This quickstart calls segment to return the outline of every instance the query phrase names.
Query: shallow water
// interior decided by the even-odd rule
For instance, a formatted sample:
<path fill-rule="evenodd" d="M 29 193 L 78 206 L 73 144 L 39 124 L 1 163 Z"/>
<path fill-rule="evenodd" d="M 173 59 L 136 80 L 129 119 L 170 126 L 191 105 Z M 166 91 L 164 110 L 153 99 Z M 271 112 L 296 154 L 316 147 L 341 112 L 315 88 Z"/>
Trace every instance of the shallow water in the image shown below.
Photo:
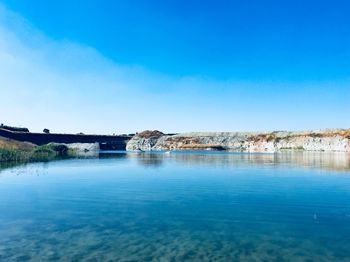
<path fill-rule="evenodd" d="M 99 159 L 77 159 L 10 167 L 0 171 L 0 261 L 225 261 L 350 261 L 350 156 L 345 154 L 305 153 L 264 154 L 186 153 L 164 154 L 160 153 L 119 153 L 102 155 Z"/>

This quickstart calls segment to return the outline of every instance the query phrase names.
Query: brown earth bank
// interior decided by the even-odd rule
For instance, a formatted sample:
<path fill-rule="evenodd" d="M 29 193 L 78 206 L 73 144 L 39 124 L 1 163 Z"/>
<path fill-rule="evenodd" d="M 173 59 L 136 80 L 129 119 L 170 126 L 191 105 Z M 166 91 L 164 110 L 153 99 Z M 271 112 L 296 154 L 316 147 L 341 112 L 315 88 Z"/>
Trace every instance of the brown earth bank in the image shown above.
<path fill-rule="evenodd" d="M 266 132 L 197 132 L 169 135 L 156 130 L 152 131 L 148 130 L 137 134 L 127 143 L 126 149 L 130 151 L 143 151 L 182 150 L 221 150 L 243 152 L 274 152 L 290 150 L 307 151 L 319 151 L 350 152 L 350 129 L 334 129 L 330 130 L 295 132 L 282 131 Z"/>
<path fill-rule="evenodd" d="M 29 151 L 36 147 L 36 145 L 32 143 L 26 142 L 17 141 L 15 140 L 3 137 L 0 136 L 0 149 L 16 150 L 20 150 Z"/>

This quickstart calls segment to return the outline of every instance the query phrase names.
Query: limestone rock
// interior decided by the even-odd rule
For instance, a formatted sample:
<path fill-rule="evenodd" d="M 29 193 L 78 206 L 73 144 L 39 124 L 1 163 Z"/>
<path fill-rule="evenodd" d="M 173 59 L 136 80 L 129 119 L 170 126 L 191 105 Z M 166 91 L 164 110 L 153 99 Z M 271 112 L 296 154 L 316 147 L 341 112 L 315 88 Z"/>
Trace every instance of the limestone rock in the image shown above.
<path fill-rule="evenodd" d="M 135 135 L 127 144 L 126 150 L 131 151 L 140 151 L 138 150 L 145 151 L 151 151 L 154 146 L 158 141 L 158 140 L 165 135 L 161 132 L 156 130 L 153 131 L 147 130 L 142 132 Z"/>
<path fill-rule="evenodd" d="M 144 151 L 159 150 L 201 150 L 209 148 L 221 148 L 228 151 L 251 152 L 275 152 L 287 150 L 322 151 L 327 151 L 350 152 L 350 129 L 341 129 L 337 130 L 331 130 L 308 132 L 285 132 L 281 131 L 271 132 L 209 132 L 186 133 L 173 135 L 165 135 L 161 132 L 157 131 L 145 131 L 134 136 L 127 144 L 127 150 L 140 150 Z"/>

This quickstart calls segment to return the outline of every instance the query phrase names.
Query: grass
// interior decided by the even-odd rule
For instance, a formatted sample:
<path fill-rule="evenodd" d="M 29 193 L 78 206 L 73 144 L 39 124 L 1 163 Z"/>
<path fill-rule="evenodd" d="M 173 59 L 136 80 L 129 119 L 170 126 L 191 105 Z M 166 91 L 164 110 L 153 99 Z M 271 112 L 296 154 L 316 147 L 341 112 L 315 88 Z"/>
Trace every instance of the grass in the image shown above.
<path fill-rule="evenodd" d="M 29 143 L 21 142 L 9 139 L 4 138 L 0 138 L 0 162 L 28 162 L 47 161 L 69 156 L 75 152 L 70 152 L 67 146 L 58 144 L 49 144 L 41 146 L 37 146 Z"/>
<path fill-rule="evenodd" d="M 16 150 L 29 151 L 35 148 L 36 146 L 36 145 L 26 142 L 22 142 L 6 138 L 0 137 L 0 149 Z"/>
<path fill-rule="evenodd" d="M 0 149 L 0 162 L 19 162 L 26 161 L 30 159 L 30 153 L 25 151 L 13 149 Z"/>
<path fill-rule="evenodd" d="M 69 156 L 68 153 L 68 148 L 64 146 L 65 149 L 54 146 L 48 145 L 43 146 L 39 146 L 29 151 L 25 151 L 17 149 L 0 149 L 0 162 L 28 162 L 47 161 Z"/>

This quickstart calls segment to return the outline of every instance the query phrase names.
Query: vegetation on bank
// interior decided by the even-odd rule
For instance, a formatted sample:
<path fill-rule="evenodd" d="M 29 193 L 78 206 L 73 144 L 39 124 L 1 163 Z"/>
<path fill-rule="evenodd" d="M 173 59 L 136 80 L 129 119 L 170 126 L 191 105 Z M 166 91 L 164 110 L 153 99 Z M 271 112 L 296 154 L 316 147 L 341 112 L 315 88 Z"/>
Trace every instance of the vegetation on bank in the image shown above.
<path fill-rule="evenodd" d="M 303 146 L 298 146 L 296 147 L 282 147 L 278 150 L 284 151 L 284 150 L 288 151 L 295 150 L 299 151 L 303 151 L 305 150 Z"/>
<path fill-rule="evenodd" d="M 345 138 L 350 139 L 350 129 L 341 129 L 337 130 L 332 130 L 321 132 L 309 132 L 305 134 L 305 136 L 318 137 L 331 137 L 340 136 Z"/>
<path fill-rule="evenodd" d="M 20 132 L 27 132 L 25 133 L 29 132 L 29 129 L 27 128 L 17 127 L 9 126 L 2 124 L 0 126 L 1 129 L 9 130 L 7 131 Z"/>
<path fill-rule="evenodd" d="M 249 137 L 249 141 L 250 140 L 254 142 L 266 141 L 269 142 L 273 141 L 278 142 L 281 138 L 277 136 L 277 134 L 273 132 L 272 133 L 262 134 L 253 135 Z"/>
<path fill-rule="evenodd" d="M 350 139 L 350 129 L 339 129 L 335 130 L 331 130 L 308 132 L 301 132 L 291 133 L 287 135 L 283 136 L 283 131 L 279 132 L 275 132 L 258 134 L 249 136 L 249 138 L 248 139 L 254 142 L 259 142 L 263 141 L 270 142 L 278 142 L 282 139 L 290 139 L 302 137 L 322 138 L 331 137 L 338 137 L 336 136 L 342 137 L 348 139 Z"/>
<path fill-rule="evenodd" d="M 190 150 L 221 150 L 225 150 L 225 148 L 223 148 L 223 146 L 216 144 L 185 144 L 181 146 L 180 145 L 179 149 Z"/>
<path fill-rule="evenodd" d="M 74 152 L 70 151 L 66 145 L 58 144 L 49 144 L 41 146 L 37 146 L 33 144 L 29 143 L 21 142 L 9 139 L 1 138 L 0 141 L 0 162 L 26 162 L 47 161 L 67 157 L 74 155 Z"/>
<path fill-rule="evenodd" d="M 0 136 L 0 149 L 14 150 L 29 151 L 35 148 L 36 146 L 37 145 L 28 142 L 24 142 L 18 141 L 12 139 L 6 138 Z"/>
<path fill-rule="evenodd" d="M 25 162 L 46 161 L 53 160 L 58 158 L 69 157 L 68 148 L 64 145 L 47 144 L 49 145 L 39 146 L 29 151 L 18 149 L 0 149 L 0 162 Z"/>

